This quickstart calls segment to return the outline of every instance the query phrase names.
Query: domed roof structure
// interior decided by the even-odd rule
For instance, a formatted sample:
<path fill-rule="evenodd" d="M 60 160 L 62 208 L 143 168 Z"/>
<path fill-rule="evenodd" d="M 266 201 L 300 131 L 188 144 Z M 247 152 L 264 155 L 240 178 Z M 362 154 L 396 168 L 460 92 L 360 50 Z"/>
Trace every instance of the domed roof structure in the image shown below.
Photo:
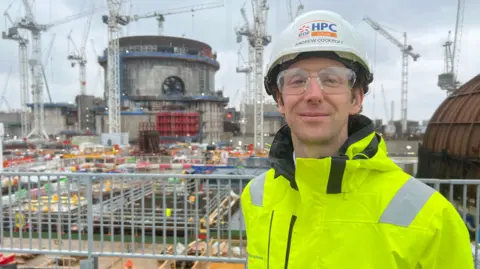
<path fill-rule="evenodd" d="M 466 83 L 444 101 L 437 109 L 429 122 L 422 144 L 419 148 L 419 163 L 417 177 L 422 178 L 461 179 L 480 179 L 480 75 L 478 75 Z"/>

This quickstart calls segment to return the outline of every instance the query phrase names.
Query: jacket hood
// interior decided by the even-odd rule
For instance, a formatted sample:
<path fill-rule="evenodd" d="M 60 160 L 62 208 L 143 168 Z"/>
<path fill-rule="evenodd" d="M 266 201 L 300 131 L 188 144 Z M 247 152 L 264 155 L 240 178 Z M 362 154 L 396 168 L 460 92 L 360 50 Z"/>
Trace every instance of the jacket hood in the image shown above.
<path fill-rule="evenodd" d="M 350 116 L 348 129 L 349 131 L 349 137 L 339 149 L 338 156 L 329 156 L 313 159 L 297 158 L 297 166 L 313 168 L 312 173 L 319 174 L 318 177 L 326 177 L 325 182 L 326 193 L 337 193 L 346 192 L 363 181 L 362 175 L 366 175 L 372 171 L 385 172 L 402 170 L 394 162 L 387 157 L 387 151 L 386 144 L 382 137 L 374 131 L 374 124 L 370 119 L 362 115 Z M 294 148 L 293 147 L 290 128 L 286 124 L 277 132 L 269 152 L 269 159 L 271 166 L 275 172 L 275 178 L 282 176 L 290 181 L 291 188 L 298 190 L 295 164 L 293 157 Z M 360 171 L 364 173 L 355 173 Z"/>

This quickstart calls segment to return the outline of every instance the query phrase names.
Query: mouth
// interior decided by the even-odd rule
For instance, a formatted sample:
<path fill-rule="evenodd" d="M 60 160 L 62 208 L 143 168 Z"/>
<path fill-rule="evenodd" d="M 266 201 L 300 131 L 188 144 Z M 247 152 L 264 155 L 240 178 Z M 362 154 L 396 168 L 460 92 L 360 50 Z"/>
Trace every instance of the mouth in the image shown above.
<path fill-rule="evenodd" d="M 327 113 L 310 112 L 309 112 L 305 112 L 307 113 L 299 113 L 300 118 L 301 117 L 310 118 L 325 117 L 330 115 Z"/>

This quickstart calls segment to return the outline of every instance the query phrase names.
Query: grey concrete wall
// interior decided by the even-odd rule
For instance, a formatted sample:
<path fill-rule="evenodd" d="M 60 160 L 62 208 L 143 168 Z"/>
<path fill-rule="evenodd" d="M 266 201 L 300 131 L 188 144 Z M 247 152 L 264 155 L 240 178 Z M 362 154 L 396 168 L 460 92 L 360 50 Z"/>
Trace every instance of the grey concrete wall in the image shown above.
<path fill-rule="evenodd" d="M 76 127 L 72 126 L 67 126 L 66 123 L 66 119 L 61 113 L 61 108 L 44 108 L 45 119 L 44 120 L 44 128 L 48 135 L 56 135 L 60 133 L 62 131 L 68 130 L 72 130 Z M 33 116 L 31 120 L 33 123 Z"/>
<path fill-rule="evenodd" d="M 76 96 L 78 104 L 77 108 L 81 114 L 80 125 L 81 123 L 82 129 L 86 130 L 87 128 L 90 130 L 94 129 L 94 122 L 92 109 L 96 106 L 95 101 L 96 96 L 88 95 L 80 95 Z"/>
<path fill-rule="evenodd" d="M 150 121 L 155 122 L 155 115 L 153 112 L 152 114 L 138 115 L 121 115 L 121 132 L 129 133 L 129 139 L 133 140 L 138 138 L 139 128 L 139 123 L 142 121 Z M 108 133 L 109 128 L 108 121 L 108 115 L 102 116 L 104 115 L 97 115 L 96 117 L 97 133 Z M 102 124 L 102 117 L 103 119 L 103 127 Z"/>
<path fill-rule="evenodd" d="M 215 72 L 214 68 L 206 64 L 194 62 L 188 62 L 180 60 L 168 59 L 124 59 L 122 69 L 122 88 L 124 93 L 129 95 L 144 96 L 163 96 L 162 87 L 165 80 L 169 77 L 174 76 L 178 77 L 183 81 L 187 95 L 199 95 L 202 93 L 215 92 Z M 105 82 L 106 80 L 107 73 L 105 71 Z"/>
<path fill-rule="evenodd" d="M 0 112 L 0 122 L 4 123 L 4 125 L 13 124 L 19 124 L 21 121 L 20 113 L 18 112 Z"/>

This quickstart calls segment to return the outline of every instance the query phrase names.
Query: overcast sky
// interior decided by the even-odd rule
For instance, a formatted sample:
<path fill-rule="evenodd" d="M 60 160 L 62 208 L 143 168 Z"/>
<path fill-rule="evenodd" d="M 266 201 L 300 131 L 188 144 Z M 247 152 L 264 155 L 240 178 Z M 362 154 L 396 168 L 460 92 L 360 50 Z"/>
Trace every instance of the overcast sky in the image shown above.
<path fill-rule="evenodd" d="M 457 0 L 365 0 L 349 1 L 345 0 L 331 1 L 302 0 L 306 11 L 317 9 L 328 9 L 339 13 L 357 27 L 364 39 L 375 67 L 375 80 L 372 86 L 374 92 L 366 97 L 364 112 L 367 116 L 386 119 L 385 104 L 380 88 L 384 87 L 389 112 L 391 100 L 395 101 L 395 119 L 400 118 L 401 54 L 398 48 L 377 33 L 361 19 L 367 15 L 379 23 L 400 40 L 404 31 L 408 33 L 409 42 L 422 57 L 416 62 L 410 61 L 408 119 L 420 120 L 429 118 L 446 96 L 437 86 L 437 77 L 444 69 L 444 53 L 442 45 L 447 40 L 448 30 L 454 32 L 456 15 Z M 166 16 L 165 35 L 187 37 L 209 43 L 217 53 L 221 67 L 216 76 L 216 89 L 225 89 L 225 95 L 233 97 L 238 89 L 243 90 L 245 86 L 245 76 L 234 72 L 238 62 L 237 53 L 240 47 L 236 42 L 234 27 L 243 24 L 239 9 L 246 2 L 239 0 L 225 0 L 225 7 L 214 9 Z M 56 26 L 42 35 L 44 59 L 54 33 L 55 37 L 52 51 L 48 61 L 47 75 L 53 102 L 71 102 L 79 92 L 78 75 L 78 68 L 71 68 L 67 58 L 69 50 L 67 35 L 71 31 L 75 43 L 79 46 L 82 40 L 87 17 L 75 21 Z M 460 59 L 459 78 L 461 82 L 465 82 L 480 73 L 480 59 L 478 50 L 480 42 L 480 20 L 478 16 L 480 9 L 480 1 L 467 1 L 466 5 Z M 106 14 L 106 10 L 95 13 L 87 44 L 87 93 L 102 96 L 103 72 L 97 63 L 94 51 L 101 53 L 107 42 L 107 27 L 102 23 L 101 15 Z M 94 1 L 97 7 L 106 6 L 104 1 L 94 0 L 40 0 L 35 6 L 35 14 L 38 23 L 49 23 L 77 13 L 86 12 Z M 3 89 L 10 67 L 13 70 L 5 97 L 13 107 L 19 107 L 18 46 L 14 41 L 0 40 L 0 89 Z M 181 2 L 173 0 L 132 0 L 132 9 L 129 14 L 142 14 L 153 11 L 165 11 L 173 8 L 214 2 L 214 0 L 186 0 Z M 289 21 L 286 0 L 278 0 L 270 2 L 268 30 L 274 40 Z M 124 29 L 124 35 L 153 35 L 157 33 L 156 22 L 153 18 L 134 22 Z M 14 20 L 22 14 L 22 0 L 0 0 L 0 11 L 7 10 Z M 10 25 L 4 20 L 0 20 L 0 27 L 3 32 Z M 271 46 L 267 46 L 265 53 L 265 61 L 269 58 Z M 242 55 L 247 58 L 246 45 L 242 45 Z M 292 0 L 292 4 L 294 11 L 299 0 Z M 250 16 L 251 6 L 248 0 L 246 6 Z M 236 96 L 234 105 L 238 105 L 240 96 Z M 2 102 L 2 110 L 6 106 Z"/>

